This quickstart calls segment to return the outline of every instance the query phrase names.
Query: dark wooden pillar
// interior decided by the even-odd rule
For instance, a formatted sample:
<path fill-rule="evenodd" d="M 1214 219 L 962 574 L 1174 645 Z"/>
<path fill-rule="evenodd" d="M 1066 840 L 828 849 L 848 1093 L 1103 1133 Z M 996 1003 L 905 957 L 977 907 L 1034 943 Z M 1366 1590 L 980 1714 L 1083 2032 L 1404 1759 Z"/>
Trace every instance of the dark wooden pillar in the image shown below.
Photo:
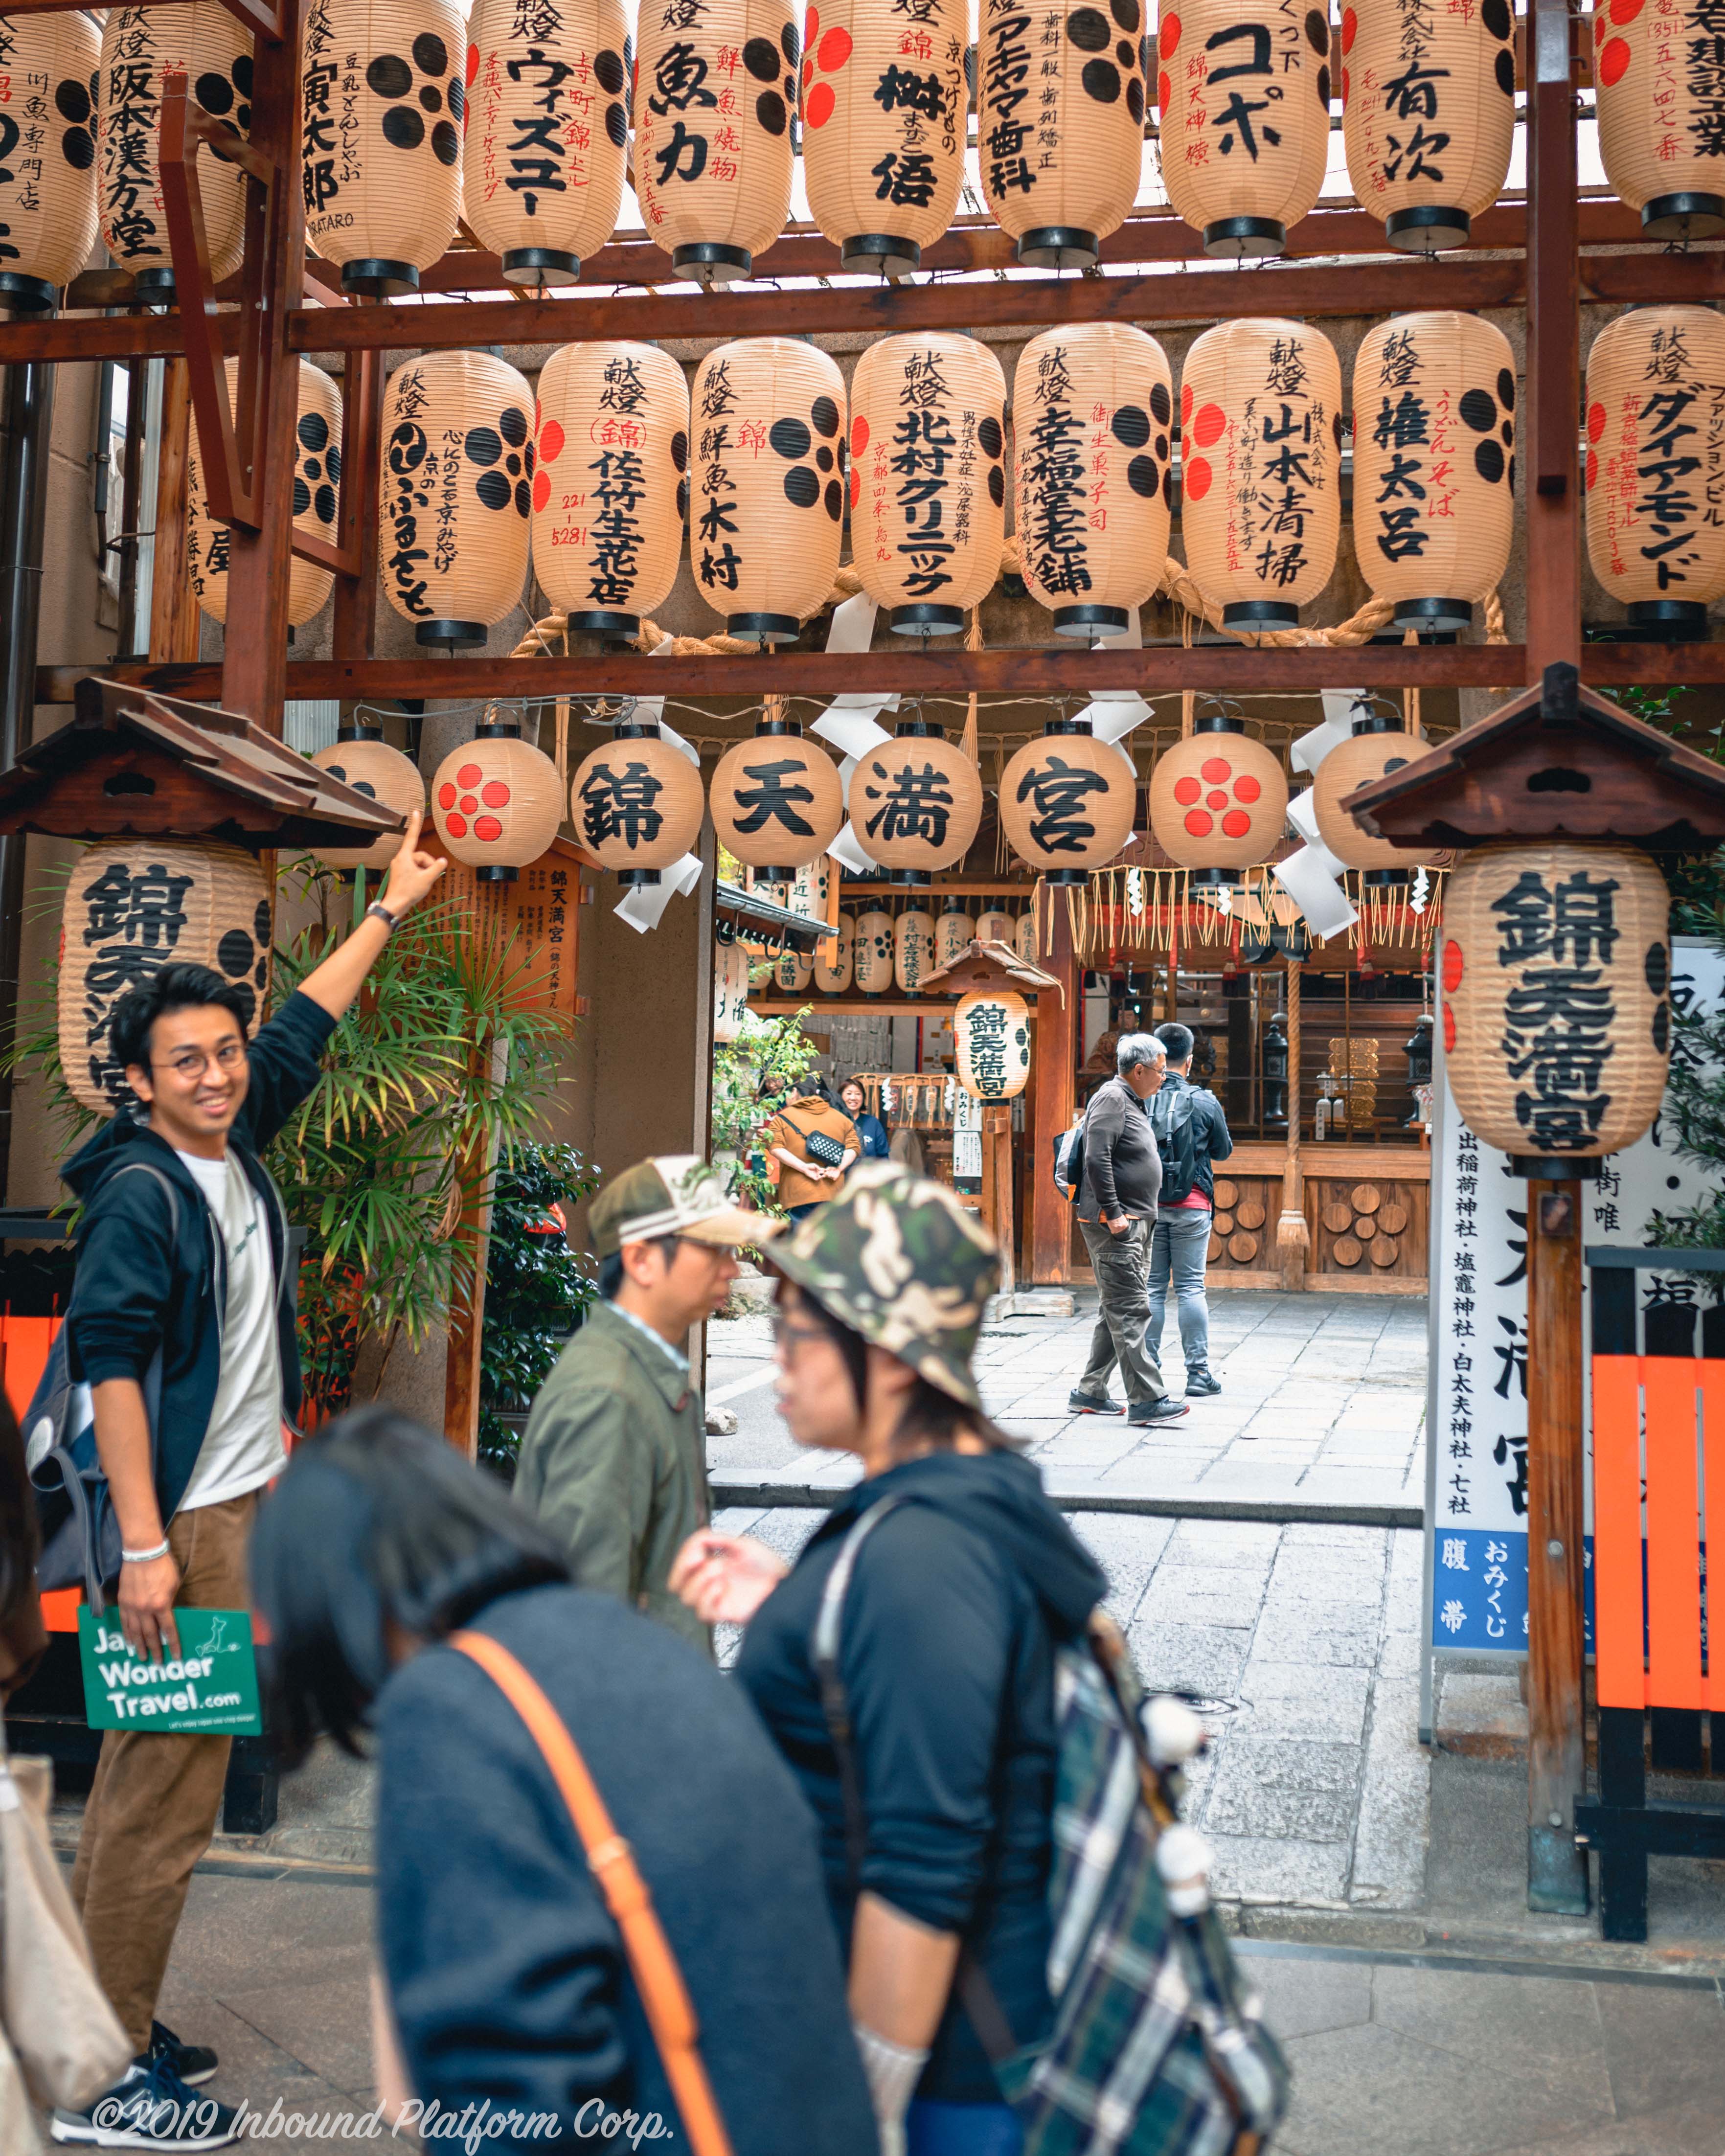
<path fill-rule="evenodd" d="M 1012 1109 L 1009 1103 L 983 1106 L 982 1140 L 983 1167 L 982 1214 L 983 1223 L 1000 1246 L 1002 1266 L 999 1292 L 1009 1296 L 1016 1287 L 1016 1227 L 1014 1203 L 1012 1159 Z"/>
<path fill-rule="evenodd" d="M 348 355 L 343 388 L 341 521 L 337 541 L 344 552 L 352 552 L 358 563 L 356 576 L 336 576 L 331 654 L 338 660 L 367 660 L 374 656 L 378 549 L 378 495 L 381 419 L 384 383 L 384 355 L 377 351 Z"/>
<path fill-rule="evenodd" d="M 1538 685 L 1547 665 L 1561 660 L 1579 665 L 1580 654 L 1580 501 L 1579 449 L 1580 408 L 1578 169 L 1570 17 L 1562 0 L 1532 0 L 1527 85 L 1528 239 L 1526 377 L 1517 464 L 1527 515 L 1527 681 Z"/>
<path fill-rule="evenodd" d="M 164 367 L 153 543 L 148 652 L 152 661 L 196 661 L 199 654 L 199 613 L 191 582 L 187 531 L 189 472 L 190 389 L 187 362 L 180 358 L 167 361 Z M 133 370 L 132 388 L 141 395 L 145 370 L 141 364 Z"/>
<path fill-rule="evenodd" d="M 1052 1183 L 1053 1146 L 1073 1120 L 1077 1050 L 1081 1012 L 1080 975 L 1072 947 L 1070 923 L 1061 893 L 1051 891 L 1045 895 L 1051 908 L 1052 950 L 1038 962 L 1060 981 L 1062 991 L 1042 989 L 1037 998 L 1033 1047 L 1033 1100 L 1029 1141 L 1030 1277 L 1034 1285 L 1062 1285 L 1070 1279 L 1071 1208 Z"/>

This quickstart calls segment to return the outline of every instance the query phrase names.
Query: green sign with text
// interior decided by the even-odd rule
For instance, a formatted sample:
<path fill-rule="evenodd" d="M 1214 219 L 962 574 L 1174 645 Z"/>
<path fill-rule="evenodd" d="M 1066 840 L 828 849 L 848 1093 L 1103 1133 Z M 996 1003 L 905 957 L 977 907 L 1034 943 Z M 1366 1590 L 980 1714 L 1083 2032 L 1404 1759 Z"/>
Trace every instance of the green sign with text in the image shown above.
<path fill-rule="evenodd" d="M 243 1611 L 178 1608 L 174 1611 L 181 1654 L 151 1662 L 129 1648 L 113 1609 L 100 1619 L 82 1606 L 77 1614 L 88 1727 L 158 1733 L 255 1735 L 262 1733 L 250 1614 Z"/>

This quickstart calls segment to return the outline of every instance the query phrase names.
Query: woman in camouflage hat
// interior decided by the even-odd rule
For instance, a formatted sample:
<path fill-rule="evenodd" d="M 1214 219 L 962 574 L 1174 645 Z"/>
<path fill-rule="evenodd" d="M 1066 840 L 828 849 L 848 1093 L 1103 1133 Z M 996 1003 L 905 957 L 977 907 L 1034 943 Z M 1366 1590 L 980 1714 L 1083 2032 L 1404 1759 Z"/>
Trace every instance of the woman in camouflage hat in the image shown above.
<path fill-rule="evenodd" d="M 858 1456 L 863 1477 L 835 1506 L 790 1568 L 759 1542 L 706 1532 L 690 1538 L 670 1582 L 704 1620 L 747 1625 L 737 1671 L 808 1797 L 819 1826 L 829 1897 L 849 1957 L 850 2006 L 887 2156 L 1017 2156 L 1023 2138 L 995 2083 L 983 2041 L 953 1986 L 963 1951 L 968 2005 L 1024 2045 L 1046 2033 L 1050 1824 L 1055 1746 L 1052 1671 L 1055 1645 L 1081 1632 L 1106 1582 L 1042 1491 L 1040 1476 L 984 1414 L 970 1364 L 985 1305 L 999 1276 L 994 1246 L 947 1188 L 882 1162 L 855 1168 L 843 1194 L 766 1253 L 780 1278 L 775 1318 L 778 1404 L 798 1443 Z"/>

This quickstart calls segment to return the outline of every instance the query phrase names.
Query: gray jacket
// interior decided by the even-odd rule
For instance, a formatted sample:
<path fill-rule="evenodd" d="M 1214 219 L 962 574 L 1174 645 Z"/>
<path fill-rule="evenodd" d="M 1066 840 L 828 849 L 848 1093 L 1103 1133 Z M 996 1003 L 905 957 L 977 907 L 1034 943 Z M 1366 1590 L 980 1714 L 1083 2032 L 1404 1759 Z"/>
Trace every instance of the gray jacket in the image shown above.
<path fill-rule="evenodd" d="M 1162 1164 L 1146 1101 L 1140 1101 L 1123 1078 L 1117 1075 L 1101 1086 L 1091 1100 L 1085 1121 L 1085 1188 L 1077 1209 L 1081 1223 L 1126 1215 L 1132 1219 L 1154 1216 L 1162 1179 Z"/>

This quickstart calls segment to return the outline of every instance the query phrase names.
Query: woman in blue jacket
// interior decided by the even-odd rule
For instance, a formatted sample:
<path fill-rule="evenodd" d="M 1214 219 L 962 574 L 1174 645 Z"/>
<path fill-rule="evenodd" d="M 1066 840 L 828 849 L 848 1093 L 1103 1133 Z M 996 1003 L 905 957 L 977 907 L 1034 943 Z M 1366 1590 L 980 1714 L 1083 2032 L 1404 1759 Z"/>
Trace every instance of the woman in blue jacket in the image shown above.
<path fill-rule="evenodd" d="M 845 1114 L 850 1118 L 860 1142 L 862 1160 L 889 1158 L 890 1155 L 890 1135 L 882 1119 L 865 1111 L 865 1091 L 860 1081 L 852 1077 L 841 1087 L 840 1101 Z"/>

